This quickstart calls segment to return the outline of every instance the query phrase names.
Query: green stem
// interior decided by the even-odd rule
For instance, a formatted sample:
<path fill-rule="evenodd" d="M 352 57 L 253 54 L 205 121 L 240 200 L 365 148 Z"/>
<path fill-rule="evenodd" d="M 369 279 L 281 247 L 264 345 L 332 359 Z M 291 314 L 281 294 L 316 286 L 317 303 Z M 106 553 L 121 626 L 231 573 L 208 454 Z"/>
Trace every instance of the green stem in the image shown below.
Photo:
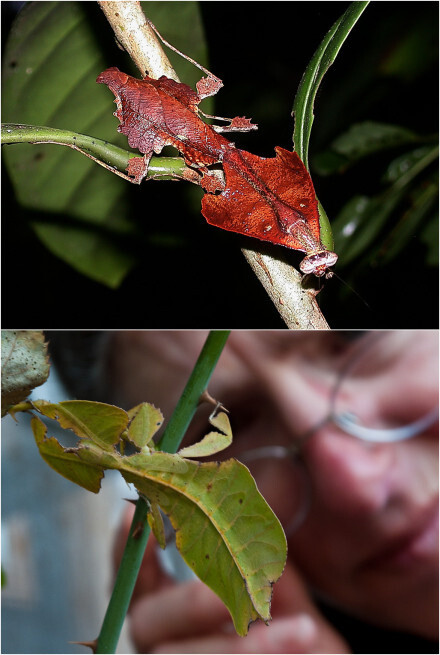
<path fill-rule="evenodd" d="M 229 331 L 211 331 L 200 354 L 195 366 L 161 440 L 158 445 L 160 450 L 171 453 L 176 452 L 198 406 L 200 398 L 207 385 L 229 335 Z"/>
<path fill-rule="evenodd" d="M 68 146 L 90 157 L 99 163 L 103 163 L 112 168 L 122 172 L 126 170 L 130 158 L 140 156 L 139 153 L 130 152 L 101 139 L 67 130 L 56 129 L 51 127 L 8 123 L 3 123 L 1 127 L 1 145 L 8 145 L 22 143 L 40 144 L 44 143 Z M 147 176 L 161 176 L 161 179 L 170 179 L 175 175 L 182 176 L 187 168 L 182 158 L 176 157 L 160 157 L 152 156 L 150 163 Z"/>
<path fill-rule="evenodd" d="M 150 532 L 147 522 L 148 507 L 143 499 L 139 498 L 136 504 L 136 508 L 123 556 L 118 571 L 114 587 L 97 642 L 96 653 L 115 653 L 123 623 L 128 610 L 134 588 Z M 229 331 L 211 331 L 208 336 L 201 352 L 180 399 L 171 417 L 159 446 L 161 450 L 171 453 L 176 452 L 190 423 L 198 406 L 200 396 L 206 388 L 229 335 Z"/>

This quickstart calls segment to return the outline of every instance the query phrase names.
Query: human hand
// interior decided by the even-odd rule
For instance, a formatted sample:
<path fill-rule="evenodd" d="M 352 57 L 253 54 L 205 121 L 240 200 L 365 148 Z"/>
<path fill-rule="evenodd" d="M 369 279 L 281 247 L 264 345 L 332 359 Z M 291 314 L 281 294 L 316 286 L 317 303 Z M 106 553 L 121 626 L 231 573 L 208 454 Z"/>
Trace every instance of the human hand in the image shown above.
<path fill-rule="evenodd" d="M 177 584 L 163 572 L 157 559 L 156 543 L 150 538 L 136 587 L 130 611 L 131 635 L 138 652 L 163 653 L 348 653 L 349 649 L 344 640 L 323 617 L 311 599 L 304 584 L 292 565 L 288 563 L 281 579 L 275 584 L 272 604 L 272 620 L 268 627 L 262 622 L 252 623 L 247 637 L 239 637 L 234 631 L 229 612 L 219 598 L 206 586 L 198 581 Z M 117 542 L 116 559 L 120 557 L 129 525 L 129 514 L 127 516 Z"/>

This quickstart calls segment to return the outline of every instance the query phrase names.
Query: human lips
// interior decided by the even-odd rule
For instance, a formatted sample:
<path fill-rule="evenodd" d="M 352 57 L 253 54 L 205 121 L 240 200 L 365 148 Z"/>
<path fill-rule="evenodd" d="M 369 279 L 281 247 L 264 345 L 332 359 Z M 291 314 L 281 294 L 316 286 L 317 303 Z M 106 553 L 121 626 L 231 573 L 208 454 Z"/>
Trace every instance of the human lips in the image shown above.
<path fill-rule="evenodd" d="M 363 571 L 376 569 L 399 572 L 413 568 L 418 568 L 438 557 L 439 516 L 437 502 L 434 507 L 425 512 L 423 516 L 412 529 L 397 536 L 393 536 L 370 557 L 363 561 L 362 567 Z"/>

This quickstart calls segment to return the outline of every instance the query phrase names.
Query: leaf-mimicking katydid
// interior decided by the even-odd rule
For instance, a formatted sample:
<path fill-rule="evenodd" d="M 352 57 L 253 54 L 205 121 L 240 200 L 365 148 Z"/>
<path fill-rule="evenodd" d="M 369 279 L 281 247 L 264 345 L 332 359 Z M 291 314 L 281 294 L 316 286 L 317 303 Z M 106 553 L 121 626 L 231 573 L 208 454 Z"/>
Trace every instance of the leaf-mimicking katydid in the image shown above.
<path fill-rule="evenodd" d="M 312 181 L 308 172 L 297 154 L 276 146 L 274 158 L 263 158 L 238 148 L 221 133 L 237 131 L 245 132 L 257 128 L 248 118 L 234 117 L 227 126 L 208 125 L 200 118 L 198 106 L 202 99 L 215 94 L 224 84 L 210 72 L 196 84 L 197 92 L 188 86 L 163 76 L 156 80 L 147 76 L 140 80 L 111 67 L 97 77 L 97 83 L 105 83 L 114 94 L 117 107 L 115 115 L 121 122 L 117 130 L 127 136 L 130 147 L 138 149 L 144 156 L 131 158 L 127 167 L 128 179 L 139 184 L 147 174 L 149 162 L 153 153 L 159 154 L 165 145 L 175 146 L 182 155 L 186 164 L 199 172 L 201 186 L 206 192 L 202 200 L 202 214 L 210 225 L 304 252 L 306 256 L 299 265 L 303 274 L 330 277 L 334 274 L 328 269 L 336 263 L 337 255 L 326 248 L 321 241 L 318 206 Z M 220 163 L 224 169 L 225 183 L 224 188 L 209 166 Z"/>

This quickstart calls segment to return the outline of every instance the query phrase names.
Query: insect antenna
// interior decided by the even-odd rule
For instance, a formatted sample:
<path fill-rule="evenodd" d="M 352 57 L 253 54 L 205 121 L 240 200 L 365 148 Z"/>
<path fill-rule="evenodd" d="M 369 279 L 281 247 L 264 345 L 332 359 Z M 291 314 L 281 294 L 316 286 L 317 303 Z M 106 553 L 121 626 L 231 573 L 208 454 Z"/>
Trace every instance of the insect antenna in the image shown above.
<path fill-rule="evenodd" d="M 333 275 L 359 299 L 365 306 L 369 311 L 373 311 L 371 307 L 363 297 L 349 284 L 335 272 L 333 270 Z"/>
<path fill-rule="evenodd" d="M 183 53 L 176 48 L 165 39 L 159 32 L 155 26 L 150 19 L 146 16 L 146 21 L 156 34 L 163 43 L 169 48 L 190 62 L 201 70 L 207 75 L 212 78 L 218 79 L 215 75 L 196 61 L 189 56 Z"/>

